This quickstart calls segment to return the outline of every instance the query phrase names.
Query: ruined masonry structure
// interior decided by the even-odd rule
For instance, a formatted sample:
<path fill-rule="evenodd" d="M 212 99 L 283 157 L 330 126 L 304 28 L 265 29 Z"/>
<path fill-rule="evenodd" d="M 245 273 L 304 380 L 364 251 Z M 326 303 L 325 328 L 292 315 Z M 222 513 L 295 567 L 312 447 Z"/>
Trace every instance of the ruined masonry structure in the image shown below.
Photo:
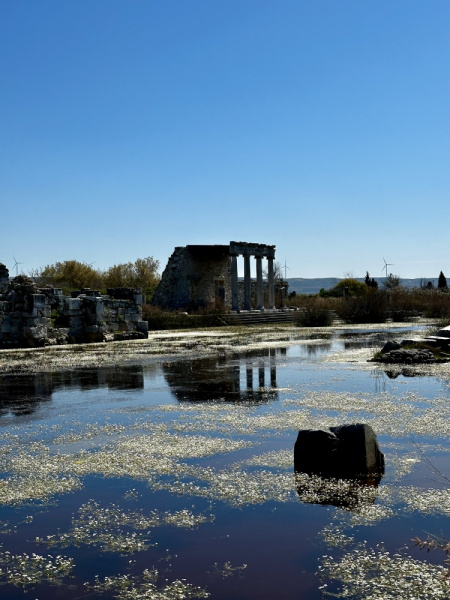
<path fill-rule="evenodd" d="M 27 277 L 19 276 L 10 281 L 8 269 L 0 262 L 0 348 L 45 346 L 59 344 L 109 341 L 148 337 L 148 323 L 142 320 L 142 295 L 140 289 L 121 288 L 108 290 L 108 295 L 102 295 L 98 292 L 87 289 L 72 293 L 72 297 L 64 296 L 61 289 L 49 288 L 38 289 L 35 283 Z"/>
<path fill-rule="evenodd" d="M 262 270 L 262 259 L 267 258 L 268 286 L 268 309 L 275 309 L 274 263 L 275 253 L 275 246 L 232 241 L 229 245 L 189 245 L 185 247 L 176 247 L 168 262 L 152 300 L 152 304 L 170 309 L 207 307 L 221 305 L 226 309 L 236 311 L 251 310 L 252 287 L 250 261 L 252 255 L 256 261 L 256 310 L 264 310 L 264 288 Z M 240 307 L 237 262 L 237 258 L 241 254 L 244 258 L 244 288 L 243 307 Z"/>

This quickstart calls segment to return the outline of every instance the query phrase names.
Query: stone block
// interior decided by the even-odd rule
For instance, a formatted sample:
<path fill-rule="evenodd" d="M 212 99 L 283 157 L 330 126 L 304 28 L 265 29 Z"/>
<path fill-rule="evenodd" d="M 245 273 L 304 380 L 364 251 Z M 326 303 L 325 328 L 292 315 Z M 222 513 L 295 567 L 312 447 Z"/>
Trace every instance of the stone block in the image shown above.
<path fill-rule="evenodd" d="M 43 339 L 47 337 L 47 327 L 38 326 L 36 327 L 24 327 L 23 329 L 23 333 L 25 337 L 30 339 L 37 340 Z"/>
<path fill-rule="evenodd" d="M 308 430 L 300 430 L 294 448 L 294 463 L 296 471 L 336 478 L 351 478 L 366 477 L 370 475 L 384 475 L 384 456 L 380 450 L 376 436 L 372 428 L 366 424 L 357 423 L 338 427 L 332 427 L 328 429 Z"/>
<path fill-rule="evenodd" d="M 383 354 L 388 352 L 392 350 L 396 350 L 401 348 L 399 347 L 401 347 L 399 343 L 395 341 L 390 341 L 386 342 L 381 351 Z"/>
<path fill-rule="evenodd" d="M 130 314 L 129 317 L 131 322 L 136 323 L 140 321 L 141 319 L 141 315 L 136 313 L 137 314 Z"/>
<path fill-rule="evenodd" d="M 86 324 L 93 325 L 99 325 L 103 323 L 104 321 L 103 315 L 92 313 L 94 314 L 90 314 L 86 315 Z"/>
<path fill-rule="evenodd" d="M 9 322 L 3 322 L 1 328 L 2 333 L 10 333 L 11 329 L 11 326 Z"/>
<path fill-rule="evenodd" d="M 43 317 L 37 317 L 33 318 L 27 318 L 26 321 L 26 326 L 31 327 L 39 326 L 43 326 L 47 327 L 51 325 L 51 320 L 47 318 Z"/>
<path fill-rule="evenodd" d="M 85 329 L 87 334 L 95 334 L 99 333 L 100 329 L 98 325 L 87 325 Z"/>
<path fill-rule="evenodd" d="M 81 302 L 80 298 L 66 298 L 65 302 L 66 306 L 69 311 L 79 311 L 81 306 Z"/>
<path fill-rule="evenodd" d="M 147 334 L 148 334 L 148 322 L 146 321 L 140 321 L 136 323 L 136 327 L 137 331 Z"/>
<path fill-rule="evenodd" d="M 45 307 L 47 303 L 47 299 L 45 295 L 43 294 L 32 294 L 32 298 L 33 308 L 36 309 L 44 308 Z"/>
<path fill-rule="evenodd" d="M 139 305 L 143 304 L 143 295 L 141 294 L 138 294 L 134 295 L 134 300 L 135 304 Z"/>
<path fill-rule="evenodd" d="M 450 338 L 450 326 L 447 326 L 447 327 L 440 329 L 437 334 L 438 337 Z"/>

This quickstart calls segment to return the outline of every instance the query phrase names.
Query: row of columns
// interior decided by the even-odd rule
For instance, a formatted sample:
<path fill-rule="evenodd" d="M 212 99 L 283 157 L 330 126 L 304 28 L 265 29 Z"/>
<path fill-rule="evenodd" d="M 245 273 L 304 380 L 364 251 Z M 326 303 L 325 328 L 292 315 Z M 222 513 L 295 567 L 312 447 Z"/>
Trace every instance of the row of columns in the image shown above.
<path fill-rule="evenodd" d="M 244 310 L 251 310 L 251 280 L 250 255 L 244 255 Z M 237 255 L 231 255 L 231 278 L 232 300 L 232 310 L 239 311 L 238 280 Z M 262 273 L 262 256 L 255 256 L 256 264 L 256 273 L 257 277 L 256 282 L 257 310 L 264 310 L 263 276 Z M 268 308 L 272 310 L 275 308 L 275 295 L 273 257 L 267 257 L 268 265 Z"/>

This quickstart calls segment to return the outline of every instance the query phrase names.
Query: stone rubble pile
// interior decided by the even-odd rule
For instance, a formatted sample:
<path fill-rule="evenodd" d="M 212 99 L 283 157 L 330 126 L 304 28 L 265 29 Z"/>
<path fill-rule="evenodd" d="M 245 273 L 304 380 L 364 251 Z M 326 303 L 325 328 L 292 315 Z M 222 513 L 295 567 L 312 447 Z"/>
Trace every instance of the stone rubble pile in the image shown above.
<path fill-rule="evenodd" d="M 142 320 L 142 309 L 143 297 L 140 289 L 128 288 L 108 289 L 108 295 L 101 295 L 98 291 L 85 289 L 72 293 L 71 297 L 64 296 L 61 289 L 48 287 L 39 289 L 32 280 L 24 276 L 19 276 L 10 281 L 8 269 L 0 262 L 0 348 L 45 346 L 59 344 L 97 342 L 143 338 L 148 338 L 148 323 Z"/>
<path fill-rule="evenodd" d="M 428 363 L 442 362 L 442 360 L 436 358 L 434 354 L 431 350 L 421 349 L 406 349 L 402 348 L 389 351 L 374 360 L 378 362 L 389 363 L 389 364 L 396 363 L 408 364 L 419 363 L 423 364 Z"/>

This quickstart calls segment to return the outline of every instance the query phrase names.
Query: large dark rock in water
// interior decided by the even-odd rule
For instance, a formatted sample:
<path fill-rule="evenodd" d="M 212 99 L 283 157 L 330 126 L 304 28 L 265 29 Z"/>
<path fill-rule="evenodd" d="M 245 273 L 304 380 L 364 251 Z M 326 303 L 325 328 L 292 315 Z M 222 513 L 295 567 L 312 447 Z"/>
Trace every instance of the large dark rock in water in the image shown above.
<path fill-rule="evenodd" d="M 384 472 L 384 455 L 380 450 L 376 436 L 370 425 L 358 423 L 325 429 L 311 430 L 300 430 L 294 448 L 294 465 L 296 471 L 328 477 L 341 478 L 364 478 L 371 475 L 382 476 Z"/>
<path fill-rule="evenodd" d="M 382 355 L 393 350 L 397 350 L 401 348 L 401 347 L 400 343 L 391 340 L 391 341 L 386 342 L 381 351 Z"/>

